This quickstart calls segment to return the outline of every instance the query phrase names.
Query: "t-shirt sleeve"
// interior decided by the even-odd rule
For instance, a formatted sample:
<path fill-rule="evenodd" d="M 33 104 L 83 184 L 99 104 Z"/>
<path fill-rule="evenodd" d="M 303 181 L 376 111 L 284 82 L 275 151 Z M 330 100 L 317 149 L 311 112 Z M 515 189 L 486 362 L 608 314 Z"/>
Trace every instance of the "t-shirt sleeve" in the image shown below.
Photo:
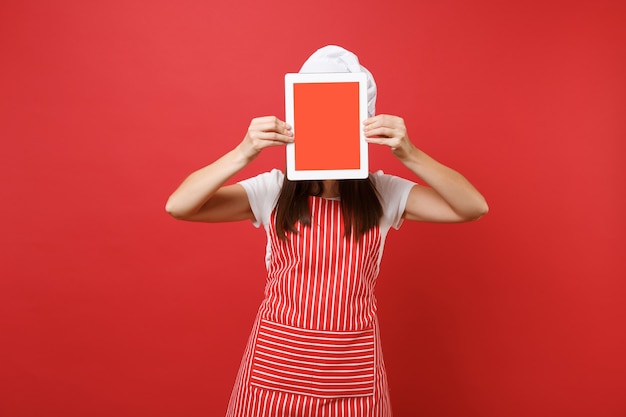
<path fill-rule="evenodd" d="M 247 194 L 250 206 L 255 218 L 252 224 L 256 227 L 269 224 L 271 213 L 275 206 L 284 180 L 284 175 L 282 171 L 275 169 L 269 172 L 263 173 L 237 183 L 243 186 Z"/>
<path fill-rule="evenodd" d="M 392 227 L 397 230 L 401 225 L 403 221 L 402 217 L 404 212 L 409 194 L 412 188 L 416 183 L 412 181 L 396 176 L 385 174 L 381 171 L 372 174 L 372 180 L 381 198 L 381 202 L 383 206 L 383 212 L 382 227 Z"/>

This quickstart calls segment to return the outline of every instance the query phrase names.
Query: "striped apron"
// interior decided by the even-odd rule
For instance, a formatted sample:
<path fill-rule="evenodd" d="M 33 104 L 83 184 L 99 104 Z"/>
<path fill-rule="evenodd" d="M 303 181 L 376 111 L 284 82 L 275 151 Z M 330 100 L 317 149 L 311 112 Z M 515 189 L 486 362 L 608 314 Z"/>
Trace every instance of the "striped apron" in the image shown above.
<path fill-rule="evenodd" d="M 391 417 L 391 409 L 378 329 L 374 289 L 384 242 L 378 227 L 371 229 L 358 241 L 351 237 L 345 238 L 339 200 L 310 197 L 312 221 L 310 228 L 297 224 L 298 234 L 288 234 L 287 241 L 280 241 L 276 236 L 273 216 L 267 227 L 269 254 L 267 262 L 268 276 L 263 300 L 249 340 L 228 406 L 227 417 L 341 417 Z"/>

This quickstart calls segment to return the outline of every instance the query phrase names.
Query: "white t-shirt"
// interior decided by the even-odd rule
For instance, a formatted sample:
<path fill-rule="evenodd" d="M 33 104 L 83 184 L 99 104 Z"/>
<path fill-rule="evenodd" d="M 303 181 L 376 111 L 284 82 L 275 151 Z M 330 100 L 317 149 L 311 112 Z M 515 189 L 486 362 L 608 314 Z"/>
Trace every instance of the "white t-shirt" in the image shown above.
<path fill-rule="evenodd" d="M 369 175 L 381 199 L 381 204 L 383 208 L 383 214 L 380 224 L 381 232 L 385 237 L 390 227 L 397 229 L 402 225 L 402 218 L 409 193 L 415 182 L 378 171 Z M 267 226 L 278 199 L 284 178 L 284 173 L 278 169 L 273 170 L 239 182 L 246 190 L 251 208 L 255 218 L 253 222 L 254 227 Z"/>

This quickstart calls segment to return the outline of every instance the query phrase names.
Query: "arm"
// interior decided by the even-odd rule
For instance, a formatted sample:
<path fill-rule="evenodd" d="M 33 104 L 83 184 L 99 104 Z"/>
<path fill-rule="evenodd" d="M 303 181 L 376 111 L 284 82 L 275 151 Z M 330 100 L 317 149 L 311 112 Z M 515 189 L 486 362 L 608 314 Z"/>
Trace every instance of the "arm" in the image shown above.
<path fill-rule="evenodd" d="M 209 165 L 194 172 L 185 179 L 169 198 L 166 205 L 166 211 L 175 218 L 188 221 L 219 222 L 254 219 L 246 193 L 242 186 L 237 184 L 224 186 L 226 182 L 255 159 L 264 148 L 271 146 L 281 146 L 294 141 L 290 126 L 273 116 L 253 119 L 243 140 L 237 147 Z"/>
<path fill-rule="evenodd" d="M 468 180 L 456 171 L 440 163 L 413 145 L 409 140 L 404 122 L 400 117 L 386 115 L 379 115 L 368 119 L 363 123 L 367 142 L 389 146 L 396 157 L 410 170 L 425 182 L 428 186 L 415 185 L 410 192 L 403 217 L 408 220 L 431 222 L 459 222 L 476 220 L 488 212 L 488 207 L 484 198 Z"/>

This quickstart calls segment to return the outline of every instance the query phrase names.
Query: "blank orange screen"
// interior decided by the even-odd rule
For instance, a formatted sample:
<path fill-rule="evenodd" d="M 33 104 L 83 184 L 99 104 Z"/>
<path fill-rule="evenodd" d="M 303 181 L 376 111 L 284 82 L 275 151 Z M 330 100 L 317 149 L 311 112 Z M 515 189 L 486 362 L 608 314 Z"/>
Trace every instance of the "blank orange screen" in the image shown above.
<path fill-rule="evenodd" d="M 359 112 L 359 82 L 334 82 L 332 83 L 297 83 L 293 85 L 294 94 L 295 170 L 317 170 L 360 169 L 360 134 L 361 130 Z"/>

